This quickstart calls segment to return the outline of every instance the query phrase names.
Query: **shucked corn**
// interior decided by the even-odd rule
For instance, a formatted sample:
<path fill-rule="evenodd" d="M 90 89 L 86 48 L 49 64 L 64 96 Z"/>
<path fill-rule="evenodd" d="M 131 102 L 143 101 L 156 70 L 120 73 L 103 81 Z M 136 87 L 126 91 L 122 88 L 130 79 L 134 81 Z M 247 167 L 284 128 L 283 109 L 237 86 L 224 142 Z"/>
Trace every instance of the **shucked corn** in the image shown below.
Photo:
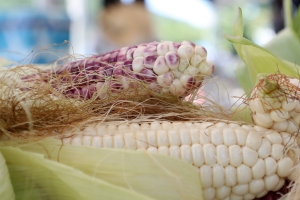
<path fill-rule="evenodd" d="M 283 186 L 286 177 L 291 176 L 291 170 L 294 164 L 292 153 L 284 147 L 292 147 L 295 143 L 290 134 L 266 129 L 258 126 L 240 125 L 232 123 L 218 123 L 202 122 L 204 123 L 155 121 L 150 123 L 134 123 L 114 125 L 110 124 L 96 124 L 85 127 L 82 131 L 70 132 L 72 135 L 63 139 L 64 144 L 91 146 L 99 148 L 120 148 L 146 151 L 150 153 L 158 153 L 167 155 L 182 159 L 187 162 L 192 164 L 198 169 L 203 188 L 204 200 L 223 199 L 251 199 L 264 196 L 269 191 L 277 191 Z"/>

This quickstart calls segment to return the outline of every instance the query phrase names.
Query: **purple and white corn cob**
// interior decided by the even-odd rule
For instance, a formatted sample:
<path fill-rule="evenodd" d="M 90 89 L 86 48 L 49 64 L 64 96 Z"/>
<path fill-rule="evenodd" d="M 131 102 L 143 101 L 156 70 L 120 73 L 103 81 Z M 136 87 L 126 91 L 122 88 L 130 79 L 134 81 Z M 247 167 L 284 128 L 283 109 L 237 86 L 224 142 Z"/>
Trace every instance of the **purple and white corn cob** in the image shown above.
<path fill-rule="evenodd" d="M 56 71 L 55 74 L 62 77 L 59 84 L 67 83 L 70 78 L 66 78 L 61 74 L 67 74 L 71 79 L 72 83 L 68 86 L 66 94 L 73 97 L 79 97 L 89 99 L 97 92 L 100 98 L 105 97 L 107 91 L 114 93 L 128 90 L 132 91 L 132 95 L 139 95 L 139 88 L 135 88 L 137 81 L 154 91 L 179 97 L 183 97 L 188 95 L 194 90 L 199 88 L 204 78 L 213 74 L 214 65 L 206 61 L 207 52 L 205 48 L 186 41 L 182 42 L 175 42 L 165 41 L 163 42 L 153 42 L 136 46 L 125 47 L 103 54 L 94 56 L 81 60 L 65 64 Z M 102 90 L 101 95 L 99 95 L 99 90 Z"/>

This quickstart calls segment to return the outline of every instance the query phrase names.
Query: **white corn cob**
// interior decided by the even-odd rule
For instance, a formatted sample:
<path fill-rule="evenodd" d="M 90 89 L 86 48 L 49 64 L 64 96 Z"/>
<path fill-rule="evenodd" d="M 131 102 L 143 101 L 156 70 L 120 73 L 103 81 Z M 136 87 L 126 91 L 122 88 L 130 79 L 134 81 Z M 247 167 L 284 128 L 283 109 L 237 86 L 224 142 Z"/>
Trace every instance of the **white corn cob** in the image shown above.
<path fill-rule="evenodd" d="M 252 112 L 252 116 L 254 123 L 258 125 L 266 128 L 270 128 L 275 130 L 287 132 L 291 134 L 297 133 L 299 131 L 300 119 L 300 87 L 299 89 L 300 84 L 299 80 L 295 78 L 290 78 L 285 76 L 281 74 L 272 74 L 260 79 L 260 80 L 257 86 L 253 91 L 249 102 L 249 106 Z"/>
<path fill-rule="evenodd" d="M 203 188 L 204 200 L 222 199 L 251 199 L 264 196 L 269 191 L 278 191 L 284 184 L 285 178 L 289 176 L 294 165 L 293 156 L 291 152 L 284 147 L 292 147 L 296 143 L 290 134 L 267 129 L 257 126 L 240 125 L 233 123 L 227 123 L 194 122 L 177 122 L 156 121 L 149 123 L 133 123 L 116 125 L 111 123 L 90 125 L 74 135 L 63 139 L 64 144 L 90 146 L 100 148 L 116 148 L 136 150 L 142 150 L 152 153 L 158 153 L 178 158 L 194 165 L 198 169 Z"/>
<path fill-rule="evenodd" d="M 175 42 L 165 41 L 163 42 L 153 42 L 136 46 L 125 47 L 103 54 L 94 56 L 81 60 L 69 63 L 59 68 L 53 75 L 60 77 L 60 82 L 53 85 L 59 85 L 59 89 L 65 89 L 64 93 L 75 98 L 79 97 L 89 99 L 98 91 L 103 90 L 99 98 L 104 98 L 107 91 L 120 92 L 129 88 L 135 88 L 137 80 L 143 83 L 151 89 L 176 96 L 187 96 L 195 89 L 199 88 L 204 78 L 213 74 L 214 66 L 206 60 L 207 53 L 205 48 L 186 41 L 180 42 Z M 133 91 L 134 95 L 139 95 L 138 87 Z M 29 80 L 35 77 L 25 77 Z"/>

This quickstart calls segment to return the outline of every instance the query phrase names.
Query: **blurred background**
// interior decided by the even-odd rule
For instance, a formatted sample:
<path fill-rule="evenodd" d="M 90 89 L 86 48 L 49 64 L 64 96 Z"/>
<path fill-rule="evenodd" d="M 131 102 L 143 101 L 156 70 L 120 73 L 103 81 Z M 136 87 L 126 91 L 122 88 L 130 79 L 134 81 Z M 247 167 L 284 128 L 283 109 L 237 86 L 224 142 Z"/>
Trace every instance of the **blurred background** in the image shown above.
<path fill-rule="evenodd" d="M 103 53 L 119 47 L 146 42 L 166 40 L 177 41 L 187 40 L 203 46 L 208 50 L 208 60 L 215 62 L 215 75 L 219 79 L 213 78 L 207 83 L 204 90 L 222 105 L 227 106 L 237 100 L 232 96 L 242 96 L 244 92 L 239 86 L 235 78 L 234 70 L 240 61 L 237 56 L 231 43 L 224 38 L 222 34 L 231 34 L 231 28 L 236 16 L 238 7 L 242 7 L 245 27 L 245 37 L 262 46 L 272 39 L 284 26 L 282 16 L 282 0 L 276 0 L 152 0 L 17 0 L 0 0 L 0 58 L 14 61 L 22 64 L 27 63 L 48 64 L 69 55 L 82 55 L 87 56 L 98 53 Z M 300 2 L 296 0 L 295 4 Z"/>

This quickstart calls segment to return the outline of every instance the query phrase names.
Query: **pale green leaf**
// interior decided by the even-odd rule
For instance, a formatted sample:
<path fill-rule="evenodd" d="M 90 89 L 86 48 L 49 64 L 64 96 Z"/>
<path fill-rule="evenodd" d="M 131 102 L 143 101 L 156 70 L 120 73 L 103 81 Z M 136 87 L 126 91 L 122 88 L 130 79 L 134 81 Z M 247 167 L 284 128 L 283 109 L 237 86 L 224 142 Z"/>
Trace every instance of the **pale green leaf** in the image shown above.
<path fill-rule="evenodd" d="M 57 162 L 45 159 L 43 155 L 24 151 L 17 148 L 5 146 L 1 146 L 0 150 L 6 160 L 16 197 L 16 199 L 45 200 L 49 199 L 62 200 L 72 199 L 73 200 L 84 200 L 113 199 L 117 200 L 120 199 L 134 199 L 138 200 L 143 199 L 151 199 L 135 192 L 111 184 L 83 173 L 79 170 Z"/>
<path fill-rule="evenodd" d="M 14 192 L 13 189 L 10 178 L 8 170 L 6 164 L 6 162 L 0 150 L 0 199 L 3 200 L 14 200 L 15 198 Z"/>
<path fill-rule="evenodd" d="M 237 78 L 240 83 L 241 87 L 248 93 L 252 90 L 255 84 L 256 78 L 259 73 L 274 73 L 278 71 L 278 70 L 282 73 L 291 76 L 297 76 L 299 70 L 300 58 L 299 54 L 300 50 L 300 43 L 294 32 L 289 29 L 286 29 L 280 32 L 276 38 L 267 44 L 265 48 L 259 46 L 247 39 L 242 36 L 243 30 L 242 15 L 242 11 L 239 7 L 238 12 L 238 18 L 233 26 L 233 31 L 232 36 L 226 35 L 224 36 L 231 42 L 232 42 L 238 54 L 243 61 L 245 65 L 239 65 L 236 71 Z"/>
<path fill-rule="evenodd" d="M 50 159 L 57 161 L 80 170 L 91 176 L 132 191 L 157 199 L 170 199 L 174 200 L 179 199 L 202 200 L 202 191 L 199 173 L 191 164 L 172 157 L 156 154 L 150 154 L 144 151 L 137 151 L 118 149 L 103 149 L 80 146 L 62 145 L 59 139 L 49 140 L 43 140 L 35 144 L 27 145 L 23 146 L 22 149 L 35 152 L 42 153 Z"/>

